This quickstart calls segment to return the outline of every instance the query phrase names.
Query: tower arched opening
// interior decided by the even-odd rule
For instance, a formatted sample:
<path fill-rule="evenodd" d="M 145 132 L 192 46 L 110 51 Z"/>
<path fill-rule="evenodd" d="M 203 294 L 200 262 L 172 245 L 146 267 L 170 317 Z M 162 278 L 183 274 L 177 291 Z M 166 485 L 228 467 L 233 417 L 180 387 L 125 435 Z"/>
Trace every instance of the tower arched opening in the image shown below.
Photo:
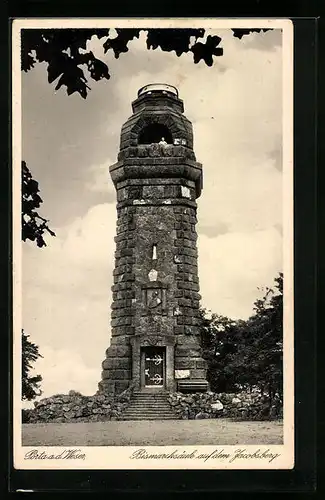
<path fill-rule="evenodd" d="M 171 133 L 166 125 L 157 123 L 151 123 L 144 128 L 140 133 L 138 139 L 138 144 L 146 144 L 159 143 L 162 139 L 169 144 L 173 144 L 173 138 Z"/>

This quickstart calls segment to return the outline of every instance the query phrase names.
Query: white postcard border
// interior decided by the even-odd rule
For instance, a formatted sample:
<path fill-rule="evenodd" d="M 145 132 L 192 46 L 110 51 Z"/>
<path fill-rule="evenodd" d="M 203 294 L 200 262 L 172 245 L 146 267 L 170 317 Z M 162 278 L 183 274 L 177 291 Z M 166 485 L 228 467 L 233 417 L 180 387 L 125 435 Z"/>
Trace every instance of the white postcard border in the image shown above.
<path fill-rule="evenodd" d="M 293 23 L 287 19 L 265 19 L 261 18 L 245 19 L 227 19 L 205 18 L 119 19 L 115 18 L 99 19 L 90 18 L 84 19 L 73 18 L 39 19 L 14 19 L 12 27 L 12 54 L 13 58 L 12 93 L 13 183 L 13 302 L 14 306 L 13 323 L 13 413 L 14 465 L 16 469 L 203 469 L 291 469 L 294 465 L 294 332 L 293 309 L 293 101 Z M 284 226 L 283 249 L 284 279 L 284 332 L 283 336 L 284 366 L 284 418 L 283 422 L 284 438 L 284 445 L 187 446 L 113 447 L 22 447 L 21 436 L 21 354 L 22 302 L 21 281 L 22 271 L 21 226 L 21 133 L 21 76 L 20 53 L 20 30 L 31 28 L 104 28 L 117 26 L 122 27 L 148 27 L 171 28 L 197 27 L 218 29 L 233 28 L 277 28 L 283 30 L 283 97 L 283 218 Z M 146 455 L 172 455 L 168 458 L 142 458 L 139 449 L 145 449 Z M 234 458 L 239 449 L 246 458 Z M 42 457 L 33 459 L 33 450 Z M 182 454 L 193 455 L 193 458 L 181 458 Z M 74 450 L 74 456 L 70 456 L 67 450 Z M 139 456 L 135 457 L 135 451 Z"/>

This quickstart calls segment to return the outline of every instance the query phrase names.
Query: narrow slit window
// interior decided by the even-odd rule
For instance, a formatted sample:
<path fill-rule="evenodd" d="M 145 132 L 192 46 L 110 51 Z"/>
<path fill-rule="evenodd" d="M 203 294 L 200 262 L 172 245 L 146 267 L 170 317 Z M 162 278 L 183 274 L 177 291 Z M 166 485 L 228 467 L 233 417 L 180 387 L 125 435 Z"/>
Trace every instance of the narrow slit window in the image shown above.
<path fill-rule="evenodd" d="M 157 244 L 154 244 L 152 248 L 152 260 L 157 260 Z"/>

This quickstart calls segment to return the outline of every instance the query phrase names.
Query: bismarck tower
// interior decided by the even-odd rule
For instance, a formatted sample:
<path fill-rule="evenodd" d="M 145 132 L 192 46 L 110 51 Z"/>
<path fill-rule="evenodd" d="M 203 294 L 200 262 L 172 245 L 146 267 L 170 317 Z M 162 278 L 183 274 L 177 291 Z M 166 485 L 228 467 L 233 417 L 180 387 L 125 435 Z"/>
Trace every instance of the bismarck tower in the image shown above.
<path fill-rule="evenodd" d="M 111 328 L 111 344 L 106 351 L 99 391 L 118 394 L 133 384 L 138 391 L 149 386 L 172 391 L 207 391 L 206 372 L 206 363 L 201 356 L 199 324 L 199 285 L 197 260 L 196 201 L 202 191 L 202 166 L 196 160 L 193 148 L 192 123 L 183 115 L 184 107 L 175 87 L 163 84 L 151 84 L 139 90 L 137 99 L 132 103 L 133 114 L 122 127 L 118 162 L 110 167 L 110 174 L 117 192 L 117 225 Z"/>

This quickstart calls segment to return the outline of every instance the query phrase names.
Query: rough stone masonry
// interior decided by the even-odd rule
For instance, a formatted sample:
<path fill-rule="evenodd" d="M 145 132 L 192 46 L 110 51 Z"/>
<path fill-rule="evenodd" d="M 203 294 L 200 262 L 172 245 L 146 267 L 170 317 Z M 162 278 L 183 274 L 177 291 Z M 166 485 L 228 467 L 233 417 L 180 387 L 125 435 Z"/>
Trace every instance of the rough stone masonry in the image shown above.
<path fill-rule="evenodd" d="M 132 384 L 137 390 L 156 386 L 172 392 L 176 390 L 194 392 L 207 390 L 206 373 L 206 364 L 201 355 L 199 324 L 199 303 L 200 299 L 197 258 L 197 206 L 196 199 L 200 196 L 202 187 L 202 166 L 196 160 L 193 148 L 192 124 L 184 115 L 183 101 L 178 97 L 178 90 L 171 86 L 151 84 L 139 90 L 137 99 L 132 103 L 133 114 L 122 127 L 118 160 L 109 170 L 117 193 L 117 226 L 115 240 L 116 244 L 113 295 L 111 318 L 111 342 L 102 365 L 102 379 L 99 384 L 99 392 L 118 394 Z"/>

